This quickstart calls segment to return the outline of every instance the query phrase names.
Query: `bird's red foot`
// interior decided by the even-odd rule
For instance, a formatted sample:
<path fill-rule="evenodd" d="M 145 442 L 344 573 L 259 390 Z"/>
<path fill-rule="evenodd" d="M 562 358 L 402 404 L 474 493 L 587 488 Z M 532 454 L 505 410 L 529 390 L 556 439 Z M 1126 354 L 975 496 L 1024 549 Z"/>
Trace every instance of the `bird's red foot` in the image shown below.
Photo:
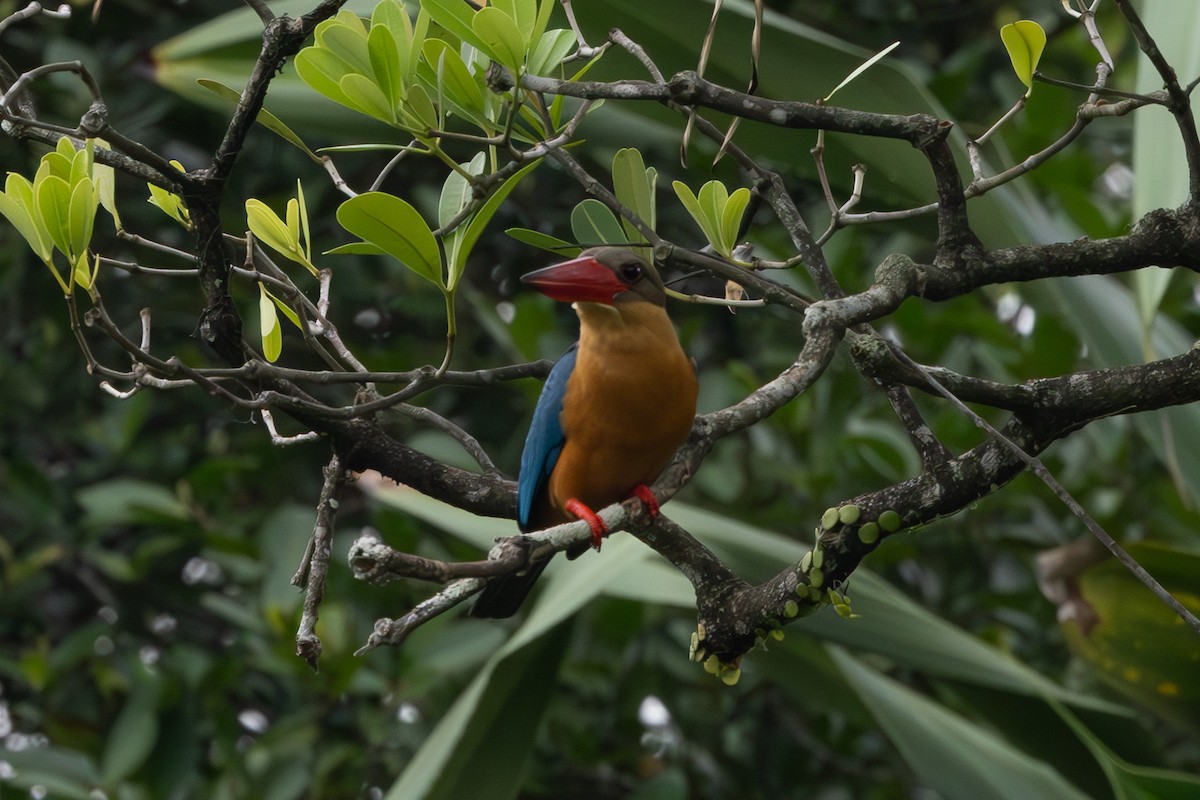
<path fill-rule="evenodd" d="M 644 484 L 639 484 L 633 490 L 632 495 L 641 500 L 644 505 L 646 512 L 651 520 L 657 518 L 660 514 L 660 506 L 653 492 Z"/>
<path fill-rule="evenodd" d="M 593 510 L 576 498 L 570 498 L 564 505 L 565 510 L 579 519 L 586 521 L 591 529 L 592 537 L 591 545 L 596 551 L 600 550 L 603 539 L 608 536 L 609 532 L 607 526 Z"/>

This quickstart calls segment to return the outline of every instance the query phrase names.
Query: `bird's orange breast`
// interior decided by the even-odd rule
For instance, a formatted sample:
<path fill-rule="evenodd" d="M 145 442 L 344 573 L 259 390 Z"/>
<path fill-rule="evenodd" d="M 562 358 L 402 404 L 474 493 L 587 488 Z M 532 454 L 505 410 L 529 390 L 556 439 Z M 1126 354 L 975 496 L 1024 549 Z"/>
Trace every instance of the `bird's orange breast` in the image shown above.
<path fill-rule="evenodd" d="M 566 438 L 561 455 L 549 482 L 548 499 L 560 520 L 571 519 L 562 506 L 573 497 L 596 510 L 629 497 L 635 486 L 652 483 L 687 437 L 694 418 L 698 387 L 694 369 L 684 352 L 663 309 L 644 302 L 620 309 L 580 304 L 581 338 L 576 365 L 567 386 L 561 419 Z"/>

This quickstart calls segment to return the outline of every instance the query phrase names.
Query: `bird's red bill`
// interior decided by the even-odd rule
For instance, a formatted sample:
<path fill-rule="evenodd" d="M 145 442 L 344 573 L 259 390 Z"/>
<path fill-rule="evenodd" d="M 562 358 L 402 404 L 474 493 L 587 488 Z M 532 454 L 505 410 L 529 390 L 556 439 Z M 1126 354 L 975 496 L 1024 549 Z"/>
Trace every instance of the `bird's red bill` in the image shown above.
<path fill-rule="evenodd" d="M 583 256 L 578 258 L 531 272 L 521 277 L 522 282 L 529 284 L 542 293 L 560 302 L 590 302 L 611 304 L 615 295 L 627 290 L 628 286 L 619 279 L 611 269 L 590 256 Z"/>

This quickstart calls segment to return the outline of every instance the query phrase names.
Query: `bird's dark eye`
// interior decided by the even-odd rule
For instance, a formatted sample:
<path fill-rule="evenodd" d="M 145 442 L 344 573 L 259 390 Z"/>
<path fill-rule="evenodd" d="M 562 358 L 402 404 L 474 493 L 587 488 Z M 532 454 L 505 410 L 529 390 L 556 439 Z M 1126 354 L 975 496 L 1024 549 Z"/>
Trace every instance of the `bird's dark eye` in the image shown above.
<path fill-rule="evenodd" d="M 642 265 L 637 262 L 627 262 L 620 267 L 621 277 L 628 283 L 632 283 L 642 276 L 643 269 Z"/>

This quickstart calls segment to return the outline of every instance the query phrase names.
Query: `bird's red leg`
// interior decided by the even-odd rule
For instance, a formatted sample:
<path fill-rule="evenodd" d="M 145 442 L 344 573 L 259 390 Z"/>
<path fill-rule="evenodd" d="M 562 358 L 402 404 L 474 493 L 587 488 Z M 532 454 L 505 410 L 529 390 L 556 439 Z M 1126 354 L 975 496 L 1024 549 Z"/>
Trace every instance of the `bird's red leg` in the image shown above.
<path fill-rule="evenodd" d="M 592 533 L 592 547 L 599 552 L 603 539 L 609 534 L 607 526 L 593 510 L 576 498 L 569 498 L 563 506 L 567 512 L 588 523 Z"/>
<path fill-rule="evenodd" d="M 639 484 L 633 490 L 632 494 L 643 502 L 647 513 L 652 520 L 658 517 L 660 513 L 660 506 L 655 496 L 649 487 L 644 484 Z"/>

